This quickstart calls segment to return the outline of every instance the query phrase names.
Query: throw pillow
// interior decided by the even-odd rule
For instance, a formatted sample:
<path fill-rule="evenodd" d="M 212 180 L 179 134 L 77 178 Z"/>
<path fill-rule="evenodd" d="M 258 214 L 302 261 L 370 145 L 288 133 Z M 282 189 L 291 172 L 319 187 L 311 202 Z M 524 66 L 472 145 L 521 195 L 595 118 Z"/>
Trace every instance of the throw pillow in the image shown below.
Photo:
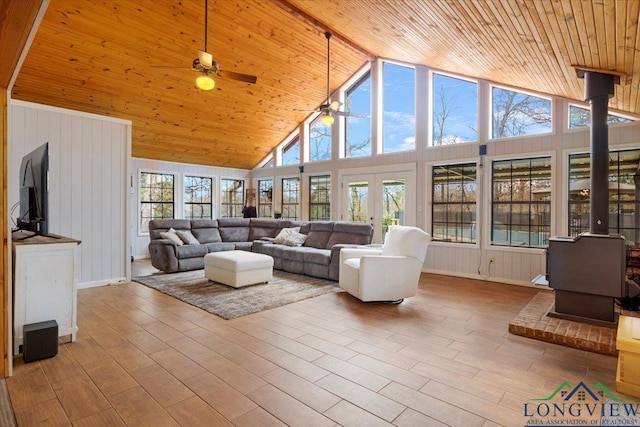
<path fill-rule="evenodd" d="M 176 232 L 178 236 L 185 244 L 190 245 L 197 245 L 201 243 L 194 237 L 194 235 L 190 232 L 192 231 L 185 230 L 181 230 Z"/>
<path fill-rule="evenodd" d="M 290 234 L 294 232 L 298 233 L 300 231 L 300 227 L 295 227 L 293 228 L 283 228 L 275 238 L 273 242 L 277 244 L 283 244 Z"/>
<path fill-rule="evenodd" d="M 302 245 L 305 241 L 307 237 L 308 236 L 294 231 L 290 233 L 290 235 L 285 239 L 286 240 L 282 243 L 288 246 L 302 246 Z"/>
<path fill-rule="evenodd" d="M 184 244 L 182 240 L 178 236 L 173 228 L 172 228 L 165 232 L 161 232 L 160 235 L 162 238 L 172 240 L 176 245 L 180 246 Z"/>

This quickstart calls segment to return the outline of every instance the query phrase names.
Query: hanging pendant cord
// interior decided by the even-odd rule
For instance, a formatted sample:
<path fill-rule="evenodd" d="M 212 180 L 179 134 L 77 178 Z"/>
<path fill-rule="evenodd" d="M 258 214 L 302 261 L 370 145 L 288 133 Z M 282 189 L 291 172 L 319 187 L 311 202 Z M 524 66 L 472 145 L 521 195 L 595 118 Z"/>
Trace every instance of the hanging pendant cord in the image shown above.
<path fill-rule="evenodd" d="M 205 0 L 205 15 L 204 13 L 205 21 L 205 25 L 204 44 L 204 48 L 205 52 L 208 52 L 207 45 L 207 36 L 208 30 L 207 32 L 208 14 L 208 0 Z"/>
<path fill-rule="evenodd" d="M 327 92 L 326 103 L 329 104 L 330 86 L 329 76 L 330 68 L 329 66 L 330 62 L 330 46 L 329 48 L 330 43 L 331 33 L 327 31 L 326 33 L 325 31 L 325 36 L 327 39 L 327 87 Z"/>

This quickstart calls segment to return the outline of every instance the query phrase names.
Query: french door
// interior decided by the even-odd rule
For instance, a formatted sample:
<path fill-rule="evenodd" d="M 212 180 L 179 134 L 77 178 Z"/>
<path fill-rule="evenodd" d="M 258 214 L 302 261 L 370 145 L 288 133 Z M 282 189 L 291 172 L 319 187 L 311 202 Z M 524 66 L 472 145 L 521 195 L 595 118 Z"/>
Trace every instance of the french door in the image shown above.
<path fill-rule="evenodd" d="M 370 223 L 374 227 L 373 243 L 383 243 L 385 234 L 391 225 L 414 225 L 416 216 L 415 199 L 415 172 L 405 171 L 407 172 L 389 172 L 370 174 L 344 175 L 342 183 L 342 213 L 341 218 L 346 221 Z"/>

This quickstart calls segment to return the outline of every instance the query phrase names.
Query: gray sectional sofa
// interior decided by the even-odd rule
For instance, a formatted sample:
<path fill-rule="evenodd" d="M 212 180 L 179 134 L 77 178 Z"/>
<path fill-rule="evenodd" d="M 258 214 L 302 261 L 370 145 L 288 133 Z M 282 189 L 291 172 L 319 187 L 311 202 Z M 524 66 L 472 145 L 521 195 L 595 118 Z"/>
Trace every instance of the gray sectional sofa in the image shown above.
<path fill-rule="evenodd" d="M 167 272 L 187 271 L 204 268 L 204 257 L 207 253 L 232 250 L 245 250 L 270 255 L 274 260 L 274 268 L 290 272 L 338 281 L 339 272 L 339 250 L 344 247 L 370 244 L 373 232 L 371 225 L 367 224 L 343 222 L 312 222 L 254 218 L 222 218 L 217 220 L 190 220 L 176 219 L 152 220 L 149 225 L 150 237 L 149 249 L 152 265 L 162 271 Z M 300 227 L 300 233 L 307 235 L 303 246 L 289 246 L 273 242 L 282 228 Z M 199 243 L 178 245 L 169 239 L 162 238 L 160 234 L 172 228 L 177 231 L 190 231 Z"/>

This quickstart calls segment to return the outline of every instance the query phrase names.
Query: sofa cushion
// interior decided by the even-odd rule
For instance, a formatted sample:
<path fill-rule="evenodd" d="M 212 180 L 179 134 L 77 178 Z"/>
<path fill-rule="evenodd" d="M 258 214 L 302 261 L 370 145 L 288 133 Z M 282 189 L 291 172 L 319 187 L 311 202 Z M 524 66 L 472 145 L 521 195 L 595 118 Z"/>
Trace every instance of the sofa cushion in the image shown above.
<path fill-rule="evenodd" d="M 343 222 L 335 222 L 333 232 L 326 246 L 326 249 L 330 249 L 337 244 L 350 244 L 363 245 L 370 244 L 373 230 L 370 224 L 351 223 Z"/>
<path fill-rule="evenodd" d="M 285 237 L 282 243 L 287 246 L 298 247 L 302 246 L 305 241 L 306 241 L 307 237 L 308 236 L 295 231 L 293 231 Z"/>
<path fill-rule="evenodd" d="M 252 218 L 250 222 L 250 226 L 249 241 L 259 240 L 264 237 L 268 237 L 272 238 L 276 236 L 282 227 L 280 227 L 279 222 L 281 221 L 276 221 L 269 219 Z"/>
<path fill-rule="evenodd" d="M 176 230 L 191 230 L 191 221 L 183 219 L 160 219 L 158 220 L 151 220 L 149 223 L 149 231 L 151 240 L 161 239 L 160 232 L 166 232 L 172 228 Z"/>
<path fill-rule="evenodd" d="M 333 222 L 311 222 L 309 227 L 309 231 L 306 238 L 304 245 L 306 247 L 310 247 L 322 249 L 325 249 L 333 230 Z"/>
<path fill-rule="evenodd" d="M 310 248 L 306 248 L 303 254 L 303 259 L 305 263 L 309 263 L 325 265 L 329 265 L 330 261 L 331 250 L 325 249 Z"/>
<path fill-rule="evenodd" d="M 234 250 L 235 248 L 235 244 L 230 242 L 212 242 L 205 244 L 209 253 L 213 252 Z"/>
<path fill-rule="evenodd" d="M 222 241 L 218 228 L 218 220 L 193 220 L 191 229 L 192 233 L 197 240 L 202 244 L 220 242 Z"/>
<path fill-rule="evenodd" d="M 222 241 L 227 242 L 245 242 L 249 241 L 250 223 L 250 218 L 220 218 L 218 221 L 218 225 Z"/>
<path fill-rule="evenodd" d="M 190 245 L 197 245 L 201 243 L 194 237 L 194 236 L 191 231 L 183 230 L 177 230 L 176 233 L 183 243 Z"/>
<path fill-rule="evenodd" d="M 182 259 L 198 257 L 204 257 L 208 252 L 206 245 L 183 245 L 176 248 L 176 254 L 178 259 Z"/>
<path fill-rule="evenodd" d="M 300 262 L 304 262 L 304 253 L 310 248 L 300 247 L 293 247 L 282 245 L 282 256 L 283 260 L 296 261 Z"/>

